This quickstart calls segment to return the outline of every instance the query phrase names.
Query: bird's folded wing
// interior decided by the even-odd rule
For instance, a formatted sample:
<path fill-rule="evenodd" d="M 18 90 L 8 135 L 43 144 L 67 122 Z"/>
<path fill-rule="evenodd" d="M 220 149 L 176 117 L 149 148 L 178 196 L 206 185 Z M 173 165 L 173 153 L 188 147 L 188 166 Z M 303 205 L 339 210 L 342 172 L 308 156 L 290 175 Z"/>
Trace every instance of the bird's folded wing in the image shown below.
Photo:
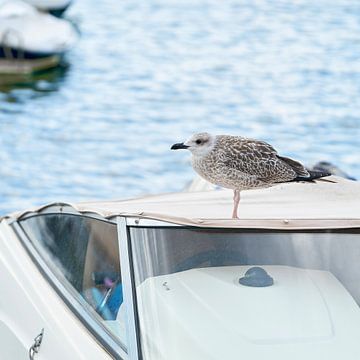
<path fill-rule="evenodd" d="M 308 170 L 300 163 L 290 158 L 277 155 L 277 157 L 288 165 L 295 171 L 298 176 L 307 177 L 310 175 Z"/>
<path fill-rule="evenodd" d="M 225 166 L 230 167 L 246 174 L 255 176 L 260 180 L 271 183 L 276 182 L 289 181 L 297 177 L 298 173 L 306 175 L 306 169 L 299 163 L 291 159 L 280 157 L 275 149 L 269 144 L 265 142 L 252 139 L 248 139 L 232 137 L 230 146 L 227 146 L 224 162 Z M 229 139 L 227 139 L 227 144 L 229 145 Z"/>

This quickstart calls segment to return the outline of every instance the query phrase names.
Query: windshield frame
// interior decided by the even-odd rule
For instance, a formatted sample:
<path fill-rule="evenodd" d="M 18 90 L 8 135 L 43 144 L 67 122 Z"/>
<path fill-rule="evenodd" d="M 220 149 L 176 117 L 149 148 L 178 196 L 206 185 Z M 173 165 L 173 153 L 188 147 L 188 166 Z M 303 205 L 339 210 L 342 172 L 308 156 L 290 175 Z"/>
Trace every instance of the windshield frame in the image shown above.
<path fill-rule="evenodd" d="M 21 220 L 37 216 L 48 215 L 70 215 L 84 217 L 110 223 L 117 225 L 115 221 L 104 218 L 95 214 L 86 214 L 80 213 L 71 208 L 66 208 L 59 206 L 54 209 L 54 207 L 48 208 L 44 212 L 38 213 L 29 213 L 15 221 L 11 221 L 9 224 L 13 229 L 18 238 L 33 262 L 35 264 L 42 275 L 52 287 L 70 310 L 95 339 L 104 349 L 110 355 L 116 359 L 124 360 L 129 359 L 128 349 L 126 349 L 99 323 L 87 311 L 74 295 L 70 285 L 60 279 L 47 263 L 37 248 L 26 233 L 20 223 Z M 119 239 L 119 232 L 117 234 Z"/>

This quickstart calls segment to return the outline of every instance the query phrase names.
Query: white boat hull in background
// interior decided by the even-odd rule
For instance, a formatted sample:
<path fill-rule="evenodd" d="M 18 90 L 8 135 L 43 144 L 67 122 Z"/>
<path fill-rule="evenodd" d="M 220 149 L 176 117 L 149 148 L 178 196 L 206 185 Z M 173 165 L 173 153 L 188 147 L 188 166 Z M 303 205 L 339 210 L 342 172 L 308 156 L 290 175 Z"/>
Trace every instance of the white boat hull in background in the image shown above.
<path fill-rule="evenodd" d="M 0 4 L 0 44 L 18 49 L 20 48 L 25 51 L 48 54 L 60 54 L 70 49 L 74 44 L 78 36 L 76 31 L 71 23 L 62 19 L 58 19 L 50 15 L 39 12 L 31 6 L 21 1 L 13 1 Z"/>
<path fill-rule="evenodd" d="M 0 72 L 9 73 L 29 72 L 56 65 L 55 59 L 60 60 L 61 56 L 72 47 L 78 38 L 78 34 L 73 25 L 67 21 L 39 11 L 32 6 L 22 1 L 0 1 Z M 45 61 L 46 57 L 51 61 Z M 31 69 L 33 64 L 35 69 Z"/>

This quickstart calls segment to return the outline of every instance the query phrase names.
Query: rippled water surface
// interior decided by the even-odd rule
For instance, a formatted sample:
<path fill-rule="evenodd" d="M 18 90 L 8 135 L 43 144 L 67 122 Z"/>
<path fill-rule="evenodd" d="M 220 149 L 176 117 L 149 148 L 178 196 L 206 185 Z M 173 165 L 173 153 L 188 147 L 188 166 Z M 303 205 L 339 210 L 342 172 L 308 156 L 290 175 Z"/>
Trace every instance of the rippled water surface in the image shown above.
<path fill-rule="evenodd" d="M 66 16 L 80 28 L 81 37 L 77 45 L 67 56 L 64 67 L 22 81 L 15 86 L 9 86 L 9 79 L 0 76 L 0 151 L 1 169 L 0 209 L 2 213 L 52 201 L 74 201 L 92 199 L 132 197 L 140 194 L 180 190 L 193 176 L 186 152 L 170 152 L 169 145 L 186 139 L 191 133 L 204 130 L 215 133 L 227 133 L 259 138 L 272 143 L 281 153 L 298 159 L 309 165 L 319 160 L 330 160 L 352 175 L 360 178 L 360 3 L 356 1 L 301 1 L 179 0 L 129 1 L 107 0 L 77 0 Z"/>

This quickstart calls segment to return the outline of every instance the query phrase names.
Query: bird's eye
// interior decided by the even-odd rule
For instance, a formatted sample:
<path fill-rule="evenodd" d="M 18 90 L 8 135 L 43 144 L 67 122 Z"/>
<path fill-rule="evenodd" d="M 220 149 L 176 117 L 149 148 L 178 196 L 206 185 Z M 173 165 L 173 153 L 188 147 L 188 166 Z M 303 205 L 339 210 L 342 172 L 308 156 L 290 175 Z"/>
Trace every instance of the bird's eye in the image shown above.
<path fill-rule="evenodd" d="M 199 139 L 194 142 L 198 145 L 199 145 L 203 142 Z"/>

